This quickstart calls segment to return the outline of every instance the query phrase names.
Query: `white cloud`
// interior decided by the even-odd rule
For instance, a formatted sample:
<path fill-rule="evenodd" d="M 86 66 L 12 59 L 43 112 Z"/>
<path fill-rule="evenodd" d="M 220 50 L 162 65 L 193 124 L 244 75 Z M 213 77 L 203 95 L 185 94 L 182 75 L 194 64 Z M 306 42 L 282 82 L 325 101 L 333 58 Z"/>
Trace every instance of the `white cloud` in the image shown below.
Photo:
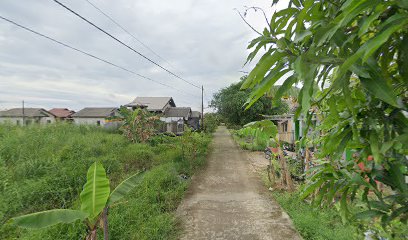
<path fill-rule="evenodd" d="M 137 96 L 173 96 L 178 106 L 190 106 L 197 110 L 201 107 L 200 91 L 161 70 L 106 36 L 50 0 L 27 0 L 23 1 L 4 0 L 0 1 L 0 15 L 11 19 L 33 29 L 149 77 L 194 95 L 194 97 L 140 78 L 56 44 L 18 28 L 0 19 L 0 108 L 18 107 L 23 99 L 29 104 L 47 108 L 58 107 L 69 107 L 77 110 L 87 106 L 116 106 L 127 103 Z M 242 75 L 240 71 L 248 53 L 246 49 L 248 42 L 256 36 L 245 24 L 233 9 L 237 8 L 243 10 L 245 6 L 261 6 L 271 13 L 270 1 L 241 0 L 243 1 L 230 0 L 218 1 L 176 0 L 170 1 L 152 0 L 148 1 L 136 0 L 90 0 L 93 2 L 169 62 L 171 66 L 159 59 L 103 16 L 84 0 L 66 1 L 62 2 L 148 56 L 196 85 L 204 85 L 208 98 L 219 89 L 239 80 Z M 248 20 L 261 31 L 265 23 L 260 12 L 248 14 Z M 245 66 L 247 71 L 252 66 Z"/>

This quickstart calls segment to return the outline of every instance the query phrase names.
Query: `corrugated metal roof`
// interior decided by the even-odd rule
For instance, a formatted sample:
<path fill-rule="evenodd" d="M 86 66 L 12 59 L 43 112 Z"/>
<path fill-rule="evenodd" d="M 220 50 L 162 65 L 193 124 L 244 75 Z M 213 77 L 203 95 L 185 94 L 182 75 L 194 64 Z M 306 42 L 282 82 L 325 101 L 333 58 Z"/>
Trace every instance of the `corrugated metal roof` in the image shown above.
<path fill-rule="evenodd" d="M 170 102 L 170 106 L 174 107 L 176 106 L 172 98 L 173 97 L 136 97 L 135 100 L 124 106 L 130 107 L 147 106 L 147 110 L 152 111 L 165 111 L 164 107 Z"/>
<path fill-rule="evenodd" d="M 48 111 L 57 117 L 61 118 L 65 118 L 72 117 L 70 116 L 76 112 L 71 110 L 70 110 L 66 108 L 54 108 Z"/>
<path fill-rule="evenodd" d="M 42 108 L 24 108 L 24 117 L 47 117 L 54 116 L 53 114 L 49 112 Z M 23 108 L 15 108 L 4 111 L 1 111 L 0 113 L 0 117 L 23 117 Z"/>
<path fill-rule="evenodd" d="M 192 111 L 191 117 L 194 118 L 200 118 L 201 116 L 201 112 L 197 111 Z"/>
<path fill-rule="evenodd" d="M 180 117 L 189 118 L 191 115 L 191 108 L 189 107 L 172 107 L 165 110 L 164 115 L 166 117 Z"/>
<path fill-rule="evenodd" d="M 112 107 L 106 108 L 94 108 L 88 107 L 90 108 L 85 108 L 79 111 L 72 115 L 73 118 L 88 118 L 92 117 L 99 118 L 103 118 L 108 117 L 115 116 L 115 112 L 119 109 L 117 108 Z"/>

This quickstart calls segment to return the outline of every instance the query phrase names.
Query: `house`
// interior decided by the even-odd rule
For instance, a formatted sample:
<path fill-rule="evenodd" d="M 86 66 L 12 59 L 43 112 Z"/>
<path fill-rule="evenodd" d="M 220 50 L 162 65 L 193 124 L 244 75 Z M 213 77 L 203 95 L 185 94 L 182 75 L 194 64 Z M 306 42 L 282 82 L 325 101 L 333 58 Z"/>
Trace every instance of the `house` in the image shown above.
<path fill-rule="evenodd" d="M 81 110 L 71 115 L 75 124 L 81 125 L 85 124 L 92 125 L 103 126 L 107 128 L 115 128 L 120 126 L 122 119 L 118 108 L 113 107 L 99 108 L 88 107 Z"/>
<path fill-rule="evenodd" d="M 160 117 L 160 120 L 166 123 L 166 130 L 167 132 L 171 132 L 177 134 L 181 134 L 184 132 L 184 128 L 190 118 L 191 118 L 192 112 L 190 107 L 170 107 L 165 110 L 163 115 L 164 116 Z"/>
<path fill-rule="evenodd" d="M 295 118 L 294 114 L 283 114 L 285 115 L 280 115 L 264 116 L 265 118 L 274 122 L 278 129 L 279 136 L 279 140 L 286 143 L 293 144 L 303 136 L 305 128 L 306 128 L 306 121 L 301 115 L 295 122 Z M 318 122 L 315 114 L 312 119 L 312 124 L 318 124 Z M 310 130 L 309 128 L 308 134 L 310 134 Z"/>
<path fill-rule="evenodd" d="M 149 112 L 156 113 L 164 113 L 167 108 L 172 107 L 176 107 L 176 106 L 172 97 L 137 97 L 130 103 L 125 105 L 125 106 L 133 109 L 133 110 L 137 108 L 146 108 Z"/>
<path fill-rule="evenodd" d="M 54 108 L 50 110 L 49 111 L 49 112 L 56 116 L 56 121 L 68 121 L 72 120 L 72 117 L 71 117 L 75 112 L 75 111 L 67 109 L 68 108 Z"/>
<path fill-rule="evenodd" d="M 199 111 L 192 111 L 191 115 L 187 122 L 188 122 L 188 124 L 192 129 L 197 130 L 200 128 L 200 124 L 201 114 Z"/>
<path fill-rule="evenodd" d="M 0 111 L 0 123 L 6 123 L 6 122 L 19 125 L 29 125 L 35 123 L 41 124 L 45 124 L 54 123 L 55 121 L 55 115 L 49 112 L 42 108 L 14 108 L 4 111 Z"/>

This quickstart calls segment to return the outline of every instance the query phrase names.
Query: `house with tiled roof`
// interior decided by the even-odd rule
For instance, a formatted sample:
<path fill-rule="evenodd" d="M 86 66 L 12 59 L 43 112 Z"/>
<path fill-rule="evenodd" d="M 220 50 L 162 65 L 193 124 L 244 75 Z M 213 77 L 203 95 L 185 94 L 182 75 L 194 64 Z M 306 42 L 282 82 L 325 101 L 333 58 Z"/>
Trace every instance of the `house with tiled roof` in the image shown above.
<path fill-rule="evenodd" d="M 72 118 L 75 124 L 82 125 L 86 124 L 88 125 L 92 125 L 108 127 L 116 127 L 120 124 L 121 120 L 121 116 L 118 108 L 114 107 L 87 107 L 71 115 Z"/>
<path fill-rule="evenodd" d="M 68 108 L 54 108 L 48 111 L 54 115 L 55 115 L 57 121 L 59 121 L 72 120 L 72 116 L 75 112 L 75 111 L 67 109 Z"/>
<path fill-rule="evenodd" d="M 12 109 L 7 110 L 3 111 L 0 111 L 0 123 L 9 123 L 19 125 L 43 124 L 48 124 L 56 122 L 55 121 L 55 115 L 42 108 L 14 108 Z"/>
<path fill-rule="evenodd" d="M 149 112 L 156 113 L 164 113 L 167 108 L 172 107 L 176 107 L 176 105 L 172 97 L 136 97 L 132 102 L 125 105 L 125 106 L 133 109 L 140 108 L 146 108 Z"/>
<path fill-rule="evenodd" d="M 188 121 L 191 117 L 192 113 L 192 111 L 190 107 L 168 107 L 164 112 L 162 117 L 160 117 L 160 120 L 166 123 L 166 127 L 167 127 L 166 131 L 168 132 L 172 132 L 176 134 L 181 134 L 185 131 L 185 126 L 188 125 Z"/>

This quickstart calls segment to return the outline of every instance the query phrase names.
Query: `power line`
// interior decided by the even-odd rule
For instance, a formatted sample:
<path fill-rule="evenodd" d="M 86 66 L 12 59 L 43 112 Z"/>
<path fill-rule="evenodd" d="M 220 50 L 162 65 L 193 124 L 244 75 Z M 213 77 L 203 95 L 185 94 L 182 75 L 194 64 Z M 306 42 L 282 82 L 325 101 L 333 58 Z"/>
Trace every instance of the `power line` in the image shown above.
<path fill-rule="evenodd" d="M 156 56 L 160 59 L 165 62 L 174 69 L 174 65 L 173 67 L 172 64 L 162 57 L 146 44 L 139 39 L 133 34 L 131 33 L 116 21 L 110 16 L 107 14 L 101 9 L 89 0 L 84 0 L 87 2 L 93 7 L 107 18 L 113 23 L 120 28 L 126 33 L 132 37 L 132 38 L 138 42 Z"/>
<path fill-rule="evenodd" d="M 79 49 L 71 46 L 55 39 L 24 26 L 0 15 L 0 18 L 8 22 L 25 30 L 52 41 L 72 50 L 79 52 L 90 57 L 98 60 L 115 67 L 145 79 L 154 82 L 163 86 L 171 88 L 182 93 L 191 95 L 195 97 L 197 96 L 191 94 L 187 92 L 185 92 L 172 86 L 165 84 L 150 78 L 142 75 L 126 68 L 111 62 Z"/>
<path fill-rule="evenodd" d="M 201 89 L 202 88 L 188 81 L 174 73 L 149 58 L 138 51 L 131 47 L 103 29 L 90 21 L 73 10 L 68 7 L 57 0 L 52 0 L 64 8 L 83 20 L 97 29 L 110 37 L 121 44 L 137 54 L 160 68 L 165 71 L 177 78 L 197 88 Z"/>

